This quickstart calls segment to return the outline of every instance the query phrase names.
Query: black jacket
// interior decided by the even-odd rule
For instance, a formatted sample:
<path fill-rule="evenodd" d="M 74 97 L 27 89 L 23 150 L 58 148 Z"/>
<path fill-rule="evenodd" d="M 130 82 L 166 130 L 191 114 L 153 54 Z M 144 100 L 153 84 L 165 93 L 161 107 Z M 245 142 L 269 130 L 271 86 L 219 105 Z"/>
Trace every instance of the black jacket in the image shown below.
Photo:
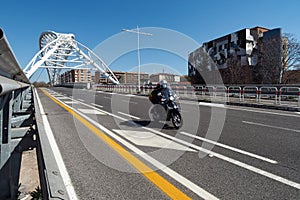
<path fill-rule="evenodd" d="M 151 93 L 149 98 L 152 103 L 155 104 L 159 104 L 161 100 L 161 94 L 160 96 L 161 90 L 160 88 L 155 88 Z"/>

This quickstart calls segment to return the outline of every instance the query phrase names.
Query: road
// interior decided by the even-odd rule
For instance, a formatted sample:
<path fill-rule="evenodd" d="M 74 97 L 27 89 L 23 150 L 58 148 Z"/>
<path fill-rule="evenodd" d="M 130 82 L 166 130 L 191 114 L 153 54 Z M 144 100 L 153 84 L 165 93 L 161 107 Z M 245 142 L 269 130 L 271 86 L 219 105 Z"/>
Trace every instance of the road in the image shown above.
<path fill-rule="evenodd" d="M 190 199 L 300 199 L 300 113 L 290 112 L 203 103 L 192 101 L 179 100 L 184 121 L 182 127 L 178 130 L 174 129 L 171 123 L 152 123 L 149 117 L 149 110 L 152 106 L 147 97 L 113 93 L 97 92 L 89 90 L 53 87 L 48 89 L 36 90 L 45 111 L 53 133 L 76 194 L 81 199 Z"/>

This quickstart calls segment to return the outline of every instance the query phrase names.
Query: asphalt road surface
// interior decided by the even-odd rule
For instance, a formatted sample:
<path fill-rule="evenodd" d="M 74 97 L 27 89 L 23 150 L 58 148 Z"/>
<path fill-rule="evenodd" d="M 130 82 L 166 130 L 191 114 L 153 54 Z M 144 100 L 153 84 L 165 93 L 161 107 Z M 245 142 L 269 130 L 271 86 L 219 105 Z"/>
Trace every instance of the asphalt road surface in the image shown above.
<path fill-rule="evenodd" d="M 50 125 L 75 191 L 79 199 L 224 199 L 300 199 L 300 114 L 296 112 L 290 112 L 203 103 L 193 101 L 179 100 L 184 125 L 178 130 L 173 128 L 172 123 L 162 121 L 158 123 L 152 122 L 149 115 L 149 110 L 153 108 L 147 97 L 124 94 L 107 93 L 81 89 L 75 89 L 54 87 L 37 91 Z"/>

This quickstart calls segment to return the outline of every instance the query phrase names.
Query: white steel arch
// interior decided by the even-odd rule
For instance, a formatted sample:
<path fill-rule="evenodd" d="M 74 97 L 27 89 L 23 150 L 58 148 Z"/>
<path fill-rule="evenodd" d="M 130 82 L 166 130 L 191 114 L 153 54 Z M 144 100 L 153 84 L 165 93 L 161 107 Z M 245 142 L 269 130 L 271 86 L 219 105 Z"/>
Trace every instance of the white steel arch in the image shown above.
<path fill-rule="evenodd" d="M 24 71 L 28 79 L 36 72 L 38 68 L 46 68 L 48 73 L 49 79 L 52 86 L 58 83 L 61 70 L 64 69 L 94 69 L 98 70 L 108 78 L 111 82 L 115 84 L 119 84 L 119 81 L 113 73 L 101 58 L 97 56 L 94 52 L 82 44 L 75 40 L 75 36 L 72 34 L 66 34 L 58 33 L 51 31 L 41 33 L 39 42 L 40 50 L 32 59 L 24 69 Z"/>

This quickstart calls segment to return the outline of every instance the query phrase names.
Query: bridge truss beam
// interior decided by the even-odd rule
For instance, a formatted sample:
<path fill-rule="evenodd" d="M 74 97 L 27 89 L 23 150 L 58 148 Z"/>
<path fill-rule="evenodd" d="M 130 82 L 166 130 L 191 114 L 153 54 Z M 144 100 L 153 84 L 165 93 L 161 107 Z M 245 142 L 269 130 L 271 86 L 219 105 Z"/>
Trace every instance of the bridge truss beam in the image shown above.
<path fill-rule="evenodd" d="M 40 50 L 32 59 L 24 69 L 24 71 L 28 79 L 40 68 L 46 68 L 51 85 L 54 85 L 59 83 L 60 74 L 63 69 L 77 69 L 98 70 L 105 76 L 114 84 L 119 84 L 119 81 L 103 60 L 91 50 L 82 44 L 75 40 L 75 36 L 72 34 L 65 34 L 49 31 L 41 34 L 39 42 Z"/>

